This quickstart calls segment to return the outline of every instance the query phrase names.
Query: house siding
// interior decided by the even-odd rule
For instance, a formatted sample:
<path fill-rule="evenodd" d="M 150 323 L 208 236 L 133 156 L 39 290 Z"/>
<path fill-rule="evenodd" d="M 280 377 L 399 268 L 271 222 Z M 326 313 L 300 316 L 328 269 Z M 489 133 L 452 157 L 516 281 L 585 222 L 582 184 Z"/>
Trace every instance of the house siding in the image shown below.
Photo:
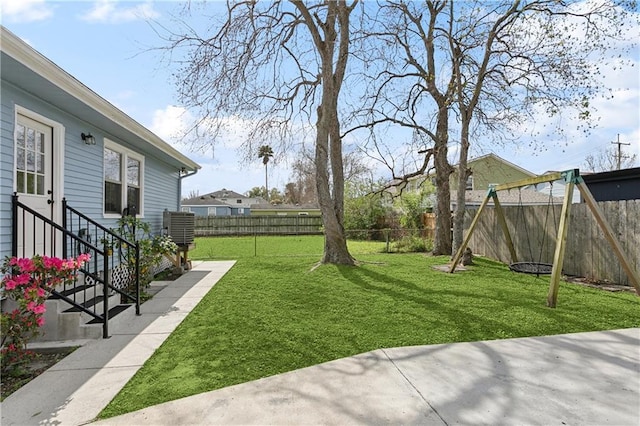
<path fill-rule="evenodd" d="M 10 254 L 11 248 L 11 196 L 13 189 L 12 173 L 13 167 L 13 144 L 14 98 L 7 93 L 8 87 L 3 83 L 0 87 L 0 255 L 4 256 Z"/>
<path fill-rule="evenodd" d="M 107 227 L 116 227 L 117 218 L 105 218 L 103 214 L 103 157 L 104 139 L 106 138 L 144 156 L 143 186 L 144 208 L 143 220 L 150 223 L 154 233 L 160 232 L 162 225 L 162 213 L 163 209 L 178 210 L 178 188 L 179 182 L 177 169 L 128 143 L 112 136 L 107 131 L 99 129 L 50 104 L 2 80 L 0 91 L 1 112 L 0 150 L 0 257 L 11 255 L 11 197 L 13 190 L 13 138 L 16 104 L 61 124 L 65 128 L 63 194 L 69 205 Z M 96 145 L 85 145 L 80 136 L 82 132 L 90 132 L 96 137 Z"/>
<path fill-rule="evenodd" d="M 534 174 L 528 174 L 509 165 L 492 156 L 480 157 L 477 161 L 471 160 L 467 166 L 473 171 L 473 190 L 488 189 L 490 184 L 502 184 L 516 181 L 531 177 Z M 457 189 L 458 173 L 456 170 L 450 177 L 450 184 L 452 189 Z"/>
<path fill-rule="evenodd" d="M 150 223 L 153 231 L 158 233 L 162 227 L 162 213 L 165 209 L 171 211 L 179 211 L 178 194 L 178 171 L 165 163 L 158 161 L 155 157 L 147 156 L 145 159 L 144 188 L 144 221 Z"/>
<path fill-rule="evenodd" d="M 194 216 L 208 216 L 208 207 L 206 206 L 201 207 L 191 206 L 185 206 L 183 207 L 187 207 L 191 210 L 188 210 L 196 215 Z"/>

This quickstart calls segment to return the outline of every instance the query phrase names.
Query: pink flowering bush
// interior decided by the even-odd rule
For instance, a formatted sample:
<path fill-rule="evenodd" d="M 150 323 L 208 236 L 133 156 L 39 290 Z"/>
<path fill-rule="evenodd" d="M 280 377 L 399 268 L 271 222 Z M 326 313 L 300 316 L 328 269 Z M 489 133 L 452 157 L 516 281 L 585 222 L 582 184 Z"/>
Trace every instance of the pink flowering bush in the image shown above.
<path fill-rule="evenodd" d="M 32 258 L 23 258 L 7 257 L 0 268 L 3 275 L 0 285 L 4 296 L 14 301 L 17 307 L 7 312 L 3 311 L 0 316 L 1 336 L 0 354 L 1 362 L 1 370 L 3 374 L 15 368 L 19 368 L 33 356 L 32 352 L 26 349 L 28 341 L 40 334 L 40 329 L 44 324 L 45 302 L 54 287 L 61 284 L 73 282 L 79 268 L 91 258 L 88 254 L 82 254 L 75 258 L 63 259 L 37 255 Z"/>

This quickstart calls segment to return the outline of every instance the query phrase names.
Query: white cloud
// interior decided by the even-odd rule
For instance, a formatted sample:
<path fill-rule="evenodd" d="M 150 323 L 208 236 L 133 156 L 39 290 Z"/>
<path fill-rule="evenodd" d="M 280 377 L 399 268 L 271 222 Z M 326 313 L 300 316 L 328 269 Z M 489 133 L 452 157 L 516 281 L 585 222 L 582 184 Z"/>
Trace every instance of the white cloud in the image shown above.
<path fill-rule="evenodd" d="M 32 22 L 45 20 L 52 16 L 53 16 L 53 7 L 50 5 L 45 3 L 45 0 L 0 0 L 0 10 L 3 20 L 7 20 L 15 23 Z"/>
<path fill-rule="evenodd" d="M 160 15 L 153 7 L 152 2 L 148 1 L 128 7 L 118 5 L 119 2 L 114 0 L 98 0 L 93 4 L 93 8 L 79 18 L 89 22 L 106 23 L 115 24 L 132 21 L 158 18 Z"/>
<path fill-rule="evenodd" d="M 163 109 L 159 109 L 154 112 L 151 125 L 149 127 L 154 133 L 169 142 L 176 144 L 176 141 L 183 135 L 187 128 L 188 124 L 192 119 L 191 115 L 182 107 L 170 105 Z"/>

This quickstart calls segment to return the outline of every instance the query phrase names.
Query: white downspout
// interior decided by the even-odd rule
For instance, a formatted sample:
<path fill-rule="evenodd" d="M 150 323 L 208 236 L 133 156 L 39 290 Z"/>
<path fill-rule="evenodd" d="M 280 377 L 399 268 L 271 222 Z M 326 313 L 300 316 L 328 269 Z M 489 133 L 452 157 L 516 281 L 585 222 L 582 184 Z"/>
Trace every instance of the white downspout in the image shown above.
<path fill-rule="evenodd" d="M 183 168 L 179 171 L 178 190 L 178 196 L 177 201 L 178 211 L 181 211 L 181 205 L 182 183 L 182 179 L 195 175 L 198 171 L 198 169 L 196 169 L 192 172 L 187 174 L 185 168 Z"/>

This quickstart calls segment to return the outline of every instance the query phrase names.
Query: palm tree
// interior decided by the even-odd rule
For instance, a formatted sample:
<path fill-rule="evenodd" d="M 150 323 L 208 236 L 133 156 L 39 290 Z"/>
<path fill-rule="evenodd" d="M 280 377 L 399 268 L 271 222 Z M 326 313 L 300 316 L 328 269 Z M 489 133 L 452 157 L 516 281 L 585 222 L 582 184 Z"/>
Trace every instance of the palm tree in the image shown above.
<path fill-rule="evenodd" d="M 274 154 L 272 148 L 268 145 L 264 145 L 259 148 L 258 157 L 261 158 L 263 163 L 265 167 L 265 189 L 267 201 L 269 201 L 268 176 L 267 169 L 267 165 L 270 159 Z"/>

